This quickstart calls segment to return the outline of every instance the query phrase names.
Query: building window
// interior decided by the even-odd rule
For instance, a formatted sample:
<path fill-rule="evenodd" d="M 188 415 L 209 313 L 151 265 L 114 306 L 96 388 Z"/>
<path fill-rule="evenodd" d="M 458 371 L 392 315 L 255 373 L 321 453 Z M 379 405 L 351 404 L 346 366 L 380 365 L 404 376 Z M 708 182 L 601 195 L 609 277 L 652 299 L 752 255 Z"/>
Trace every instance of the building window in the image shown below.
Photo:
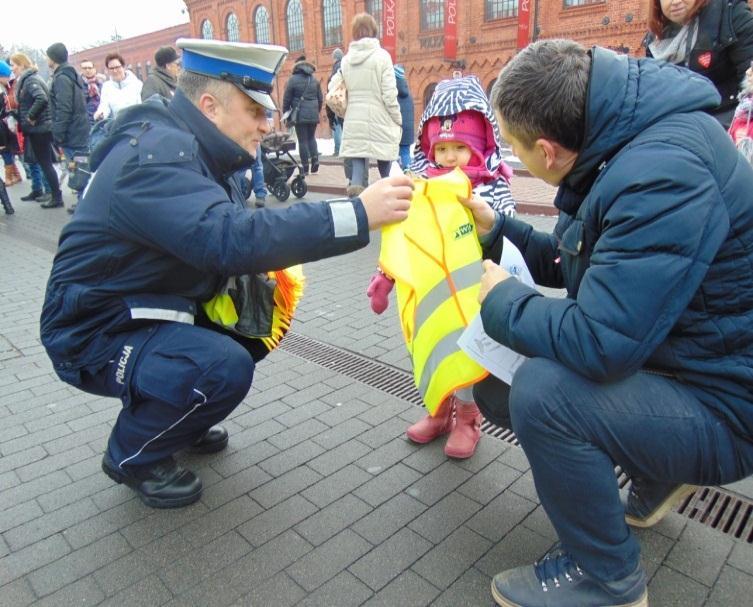
<path fill-rule="evenodd" d="M 420 5 L 420 30 L 423 32 L 441 29 L 444 27 L 444 0 L 421 0 Z"/>
<path fill-rule="evenodd" d="M 518 0 L 485 0 L 485 20 L 488 21 L 505 18 L 515 17 L 518 13 Z"/>
<path fill-rule="evenodd" d="M 366 0 L 365 5 L 365 11 L 372 16 L 375 20 L 377 24 L 378 28 L 378 38 L 381 39 L 382 37 L 382 9 L 383 4 L 382 0 Z"/>
<path fill-rule="evenodd" d="M 201 37 L 204 39 L 213 39 L 214 37 L 213 27 L 211 21 L 207 20 L 203 20 L 201 27 Z"/>
<path fill-rule="evenodd" d="M 342 22 L 340 0 L 323 0 L 323 11 L 324 43 L 325 47 L 338 45 L 342 43 Z"/>
<path fill-rule="evenodd" d="M 270 32 L 270 21 L 267 9 L 263 6 L 260 6 L 256 9 L 254 17 L 255 39 L 256 43 L 265 44 L 271 44 L 272 42 Z"/>
<path fill-rule="evenodd" d="M 594 4 L 601 4 L 605 2 L 605 0 L 563 0 L 563 4 L 564 8 L 567 8 L 580 6 Z"/>
<path fill-rule="evenodd" d="M 227 37 L 228 41 L 235 42 L 240 41 L 240 34 L 239 21 L 237 17 L 234 13 L 230 13 L 227 18 L 226 24 L 227 32 Z"/>
<path fill-rule="evenodd" d="M 288 50 L 293 51 L 304 50 L 304 37 L 303 14 L 302 8 L 300 0 L 289 0 L 286 12 L 287 16 Z"/>

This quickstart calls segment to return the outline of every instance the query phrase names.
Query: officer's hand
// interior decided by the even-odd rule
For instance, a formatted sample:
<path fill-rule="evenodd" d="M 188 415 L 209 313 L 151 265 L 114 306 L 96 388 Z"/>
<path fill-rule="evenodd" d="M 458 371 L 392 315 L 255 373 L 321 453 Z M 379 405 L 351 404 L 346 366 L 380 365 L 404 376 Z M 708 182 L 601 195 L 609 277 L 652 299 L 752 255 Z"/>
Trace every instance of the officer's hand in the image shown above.
<path fill-rule="evenodd" d="M 493 229 L 496 218 L 496 212 L 484 200 L 477 196 L 473 195 L 469 198 L 458 197 L 459 201 L 470 210 L 473 215 L 479 237 L 483 237 Z"/>
<path fill-rule="evenodd" d="M 484 271 L 481 280 L 479 295 L 478 297 L 479 303 L 483 303 L 484 299 L 493 288 L 499 283 L 511 277 L 509 273 L 501 267 L 490 260 L 484 260 L 482 263 L 482 267 Z"/>
<path fill-rule="evenodd" d="M 410 202 L 413 192 L 413 180 L 409 177 L 402 174 L 381 179 L 365 189 L 359 196 L 366 210 L 370 231 L 388 224 L 401 221 L 407 218 Z"/>

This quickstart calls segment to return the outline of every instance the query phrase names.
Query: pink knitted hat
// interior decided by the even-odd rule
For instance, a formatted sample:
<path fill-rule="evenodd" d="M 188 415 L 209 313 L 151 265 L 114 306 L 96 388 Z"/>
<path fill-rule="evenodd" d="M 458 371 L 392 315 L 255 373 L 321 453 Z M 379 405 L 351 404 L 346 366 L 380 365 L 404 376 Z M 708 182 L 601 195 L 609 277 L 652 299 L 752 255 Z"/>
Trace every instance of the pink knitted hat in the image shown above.
<path fill-rule="evenodd" d="M 434 145 L 446 141 L 455 141 L 463 143 L 471 149 L 473 156 L 470 165 L 484 164 L 485 154 L 488 146 L 487 121 L 481 113 L 474 110 L 466 110 L 452 116 L 436 116 L 429 119 L 423 129 L 423 139 L 428 142 L 428 150 L 424 150 L 430 162 L 435 162 L 434 153 Z"/>

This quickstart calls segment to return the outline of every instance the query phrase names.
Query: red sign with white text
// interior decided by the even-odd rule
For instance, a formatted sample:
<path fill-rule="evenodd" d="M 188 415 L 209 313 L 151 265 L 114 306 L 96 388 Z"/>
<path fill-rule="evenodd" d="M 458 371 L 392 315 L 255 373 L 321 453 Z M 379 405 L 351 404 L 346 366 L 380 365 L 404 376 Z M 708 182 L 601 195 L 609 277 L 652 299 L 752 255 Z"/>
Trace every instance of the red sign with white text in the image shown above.
<path fill-rule="evenodd" d="M 519 0 L 518 7 L 518 18 L 517 41 L 517 48 L 521 49 L 527 46 L 530 41 L 530 20 L 531 0 Z"/>
<path fill-rule="evenodd" d="M 396 6 L 397 0 L 383 0 L 382 21 L 382 47 L 390 53 L 393 63 L 396 61 L 396 42 L 397 38 L 396 31 L 397 27 L 396 18 Z"/>
<path fill-rule="evenodd" d="M 444 58 L 448 60 L 455 60 L 457 57 L 457 0 L 445 0 L 444 13 Z"/>

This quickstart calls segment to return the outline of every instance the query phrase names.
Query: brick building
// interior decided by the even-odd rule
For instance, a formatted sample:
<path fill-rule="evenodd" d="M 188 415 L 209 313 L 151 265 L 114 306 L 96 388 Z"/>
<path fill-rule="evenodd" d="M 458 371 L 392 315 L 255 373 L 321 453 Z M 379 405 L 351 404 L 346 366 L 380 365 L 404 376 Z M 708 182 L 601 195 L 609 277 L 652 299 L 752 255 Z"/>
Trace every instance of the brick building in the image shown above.
<path fill-rule="evenodd" d="M 380 22 L 383 10 L 393 17 L 387 25 L 393 32 L 395 61 L 404 65 L 414 98 L 418 118 L 437 81 L 451 76 L 456 70 L 477 75 L 488 89 L 505 63 L 512 57 L 523 40 L 564 37 L 576 40 L 587 46 L 597 44 L 630 54 L 642 54 L 641 42 L 646 30 L 646 0 L 184 0 L 190 16 L 190 23 L 109 44 L 76 54 L 74 62 L 83 57 L 94 59 L 99 69 L 103 69 L 104 55 L 118 49 L 136 74 L 145 77 L 155 49 L 182 36 L 270 43 L 289 47 L 291 59 L 303 54 L 318 67 L 319 79 L 325 87 L 332 65 L 331 53 L 337 46 L 346 50 L 350 39 L 350 22 L 357 12 L 368 11 Z M 284 67 L 273 95 L 279 103 L 292 66 L 292 59 Z M 455 44 L 449 48 L 445 41 L 453 35 L 445 26 L 445 12 L 456 17 Z M 518 19 L 519 3 L 522 14 L 528 13 L 528 19 Z"/>
<path fill-rule="evenodd" d="M 174 45 L 176 40 L 181 37 L 187 37 L 191 35 L 191 23 L 186 23 L 136 37 L 123 39 L 104 45 L 71 54 L 68 61 L 78 69 L 81 61 L 85 59 L 92 61 L 100 73 L 106 73 L 104 59 L 109 53 L 117 52 L 122 55 L 128 68 L 132 70 L 141 80 L 145 78 L 152 66 L 154 53 L 160 46 L 169 45 Z"/>
<path fill-rule="evenodd" d="M 346 49 L 351 37 L 349 24 L 356 13 L 367 10 L 381 21 L 382 10 L 393 11 L 396 32 L 395 61 L 404 65 L 416 104 L 417 116 L 438 80 L 452 76 L 454 70 L 476 74 L 488 88 L 502 67 L 516 51 L 518 36 L 518 4 L 529 11 L 528 27 L 531 35 L 537 38 L 571 37 L 585 45 L 597 44 L 633 54 L 641 54 L 640 44 L 646 30 L 646 0 L 185 0 L 190 14 L 191 36 L 279 44 L 288 47 L 293 58 L 305 52 L 308 59 L 317 66 L 320 80 L 325 85 L 332 65 L 331 53 L 337 46 Z M 445 9 L 457 15 L 457 48 L 454 57 L 446 59 L 444 13 Z M 279 90 L 283 90 L 292 65 L 291 60 L 281 74 Z"/>

